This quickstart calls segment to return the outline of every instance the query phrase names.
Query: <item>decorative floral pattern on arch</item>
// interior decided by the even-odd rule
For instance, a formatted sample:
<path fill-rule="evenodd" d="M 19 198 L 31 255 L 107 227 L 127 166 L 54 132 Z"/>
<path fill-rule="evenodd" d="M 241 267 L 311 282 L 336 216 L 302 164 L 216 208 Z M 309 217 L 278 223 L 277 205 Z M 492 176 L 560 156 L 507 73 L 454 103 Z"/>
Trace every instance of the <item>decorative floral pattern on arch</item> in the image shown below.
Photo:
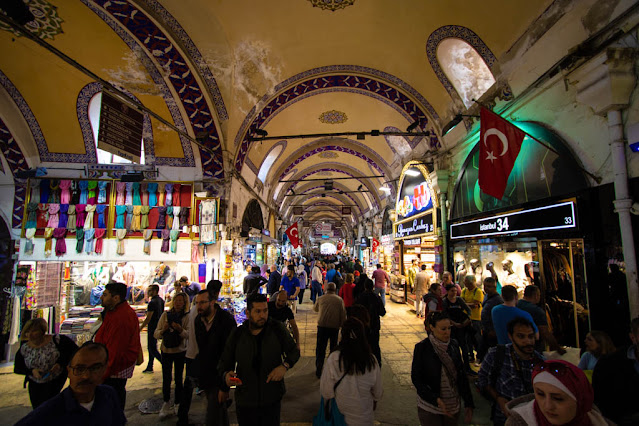
<path fill-rule="evenodd" d="M 458 38 L 468 43 L 480 56 L 491 70 L 497 59 L 493 53 L 478 35 L 466 27 L 454 25 L 448 25 L 439 28 L 432 32 L 428 39 L 426 46 L 427 57 L 436 75 L 451 97 L 459 99 L 459 95 L 441 67 L 437 58 L 437 49 L 439 45 L 444 39 L 451 38 Z"/>
<path fill-rule="evenodd" d="M 381 168 L 377 163 L 360 152 L 346 147 L 330 145 L 326 145 L 312 150 L 297 158 L 294 162 L 289 165 L 281 175 L 279 179 L 283 179 L 294 167 L 303 161 L 314 155 L 324 153 L 330 151 L 334 151 L 341 152 L 355 156 L 367 162 L 370 166 L 375 168 L 381 174 L 385 174 Z"/>
<path fill-rule="evenodd" d="M 2 148 L 2 153 L 14 177 L 15 186 L 14 187 L 14 203 L 12 215 L 12 228 L 20 228 L 22 223 L 26 193 L 26 181 L 15 178 L 16 172 L 25 171 L 29 168 L 23 153 L 9 130 L 2 119 L 0 119 L 0 145 Z"/>
<path fill-rule="evenodd" d="M 34 15 L 35 19 L 29 22 L 24 25 L 28 30 L 41 39 L 53 39 L 55 35 L 63 33 L 61 24 L 65 21 L 57 15 L 57 7 L 45 0 L 30 0 L 27 4 L 29 11 Z M 23 35 L 14 30 L 9 26 L 0 22 L 0 29 L 8 31 L 19 37 Z"/>
<path fill-rule="evenodd" d="M 346 113 L 339 111 L 335 110 L 332 110 L 321 113 L 319 117 L 319 121 L 325 124 L 340 124 L 345 123 L 348 119 Z"/>

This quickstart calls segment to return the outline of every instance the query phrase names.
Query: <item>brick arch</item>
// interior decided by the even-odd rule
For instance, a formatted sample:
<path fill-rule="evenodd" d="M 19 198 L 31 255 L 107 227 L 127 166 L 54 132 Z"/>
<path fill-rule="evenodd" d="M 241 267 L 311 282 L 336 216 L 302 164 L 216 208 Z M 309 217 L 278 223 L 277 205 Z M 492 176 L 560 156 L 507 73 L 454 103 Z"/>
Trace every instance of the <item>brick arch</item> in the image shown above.
<path fill-rule="evenodd" d="M 235 138 L 237 149 L 235 164 L 236 170 L 241 171 L 250 147 L 248 138 L 254 129 L 263 127 L 276 115 L 287 107 L 310 96 L 333 92 L 347 92 L 369 96 L 394 108 L 407 118 L 407 122 L 419 121 L 423 129 L 427 128 L 430 120 L 438 120 L 439 116 L 434 109 L 422 95 L 409 85 L 396 77 L 372 68 L 349 65 L 335 65 L 312 69 L 297 75 L 277 85 L 275 89 L 276 95 L 263 97 L 257 104 L 265 106 L 258 112 L 255 107 L 249 112 Z"/>

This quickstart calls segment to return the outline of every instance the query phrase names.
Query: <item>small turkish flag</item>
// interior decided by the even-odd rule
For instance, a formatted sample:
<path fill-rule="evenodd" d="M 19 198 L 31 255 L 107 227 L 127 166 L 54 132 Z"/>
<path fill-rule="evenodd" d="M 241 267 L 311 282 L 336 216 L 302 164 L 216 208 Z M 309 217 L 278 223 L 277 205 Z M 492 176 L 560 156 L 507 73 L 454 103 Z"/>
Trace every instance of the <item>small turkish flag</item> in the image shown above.
<path fill-rule="evenodd" d="M 504 194 L 508 180 L 518 155 L 524 138 L 526 134 L 500 116 L 482 106 L 480 114 L 481 122 L 479 157 L 479 186 L 483 192 L 501 200 Z"/>
<path fill-rule="evenodd" d="M 372 251 L 374 254 L 377 250 L 380 243 L 377 239 L 373 238 L 372 245 Z"/>
<path fill-rule="evenodd" d="M 298 224 L 296 222 L 288 228 L 285 232 L 294 248 L 296 248 L 300 245 L 299 242 Z"/>
<path fill-rule="evenodd" d="M 343 248 L 344 247 L 344 243 L 340 241 L 339 243 L 338 241 L 337 247 L 337 251 L 341 251 Z"/>

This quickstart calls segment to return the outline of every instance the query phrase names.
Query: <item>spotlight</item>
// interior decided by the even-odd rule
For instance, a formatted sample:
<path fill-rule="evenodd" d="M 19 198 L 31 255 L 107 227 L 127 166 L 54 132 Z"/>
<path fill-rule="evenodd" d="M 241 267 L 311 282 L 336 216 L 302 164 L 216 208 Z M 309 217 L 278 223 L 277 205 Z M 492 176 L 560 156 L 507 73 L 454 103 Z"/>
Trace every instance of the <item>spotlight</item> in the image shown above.
<path fill-rule="evenodd" d="M 324 187 L 325 191 L 332 191 L 333 189 L 333 181 L 331 180 L 328 180 L 324 181 Z"/>
<path fill-rule="evenodd" d="M 459 124 L 462 120 L 463 118 L 462 114 L 457 114 L 447 125 L 442 128 L 442 134 L 446 134 Z"/>
<path fill-rule="evenodd" d="M 362 185 L 361 183 L 357 189 L 357 191 L 362 191 L 363 187 L 363 183 Z"/>
<path fill-rule="evenodd" d="M 418 120 L 416 120 L 407 127 L 406 132 L 411 132 L 417 128 L 420 124 L 420 121 Z"/>
<path fill-rule="evenodd" d="M 357 140 L 365 140 L 365 134 L 363 133 L 358 133 L 356 137 Z"/>
<path fill-rule="evenodd" d="M 412 177 L 419 176 L 421 173 L 418 171 L 413 169 L 410 169 L 406 170 L 405 174 L 409 176 L 414 176 Z"/>
<path fill-rule="evenodd" d="M 371 136 L 378 136 L 380 135 L 380 131 L 378 130 L 371 130 Z"/>
<path fill-rule="evenodd" d="M 144 178 L 144 174 L 142 173 L 127 173 L 122 176 L 120 180 L 123 182 L 141 182 Z"/>

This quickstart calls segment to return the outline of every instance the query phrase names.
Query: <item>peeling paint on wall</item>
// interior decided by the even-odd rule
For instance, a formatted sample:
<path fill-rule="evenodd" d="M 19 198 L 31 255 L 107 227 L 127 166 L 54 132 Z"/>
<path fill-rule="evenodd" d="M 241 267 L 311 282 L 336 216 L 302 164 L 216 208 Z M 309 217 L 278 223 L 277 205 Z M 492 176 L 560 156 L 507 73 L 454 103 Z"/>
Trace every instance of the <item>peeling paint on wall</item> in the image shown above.
<path fill-rule="evenodd" d="M 107 69 L 103 69 L 107 80 L 113 84 L 126 88 L 128 91 L 137 95 L 148 95 L 157 96 L 161 95 L 159 88 L 154 84 L 140 60 L 138 55 L 144 55 L 143 51 L 135 52 L 141 48 L 137 48 L 126 53 L 122 58 L 125 64 L 125 68 Z"/>
<path fill-rule="evenodd" d="M 609 0 L 601 2 L 603 1 L 596 2 L 593 6 L 583 18 L 582 21 L 585 29 L 591 34 L 595 32 L 607 24 L 610 20 L 612 15 L 620 0 Z"/>

